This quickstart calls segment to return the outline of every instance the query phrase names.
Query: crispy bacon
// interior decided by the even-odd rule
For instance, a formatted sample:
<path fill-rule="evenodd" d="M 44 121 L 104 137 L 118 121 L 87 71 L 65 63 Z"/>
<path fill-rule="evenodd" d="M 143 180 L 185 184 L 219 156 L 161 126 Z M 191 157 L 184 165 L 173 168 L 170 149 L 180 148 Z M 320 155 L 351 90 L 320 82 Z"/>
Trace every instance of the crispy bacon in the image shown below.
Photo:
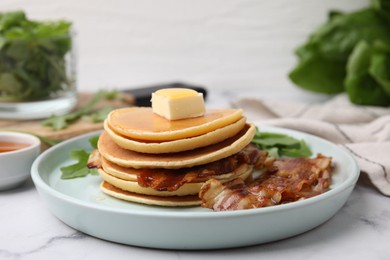
<path fill-rule="evenodd" d="M 230 180 L 248 171 L 252 171 L 254 167 L 262 168 L 269 163 L 270 160 L 267 153 L 261 150 L 257 146 L 250 144 L 237 153 L 226 158 L 210 163 L 189 168 L 174 169 L 148 168 L 141 169 L 127 168 L 116 165 L 111 165 L 111 167 L 115 167 L 118 171 L 131 174 L 136 175 L 138 184 L 142 187 L 148 188 L 152 188 L 159 191 L 174 191 L 178 189 L 186 183 L 195 182 L 204 182 L 213 177 L 225 181 Z M 91 168 L 98 168 L 102 167 L 102 160 L 104 161 L 103 166 L 103 170 L 110 163 L 100 156 L 99 152 L 96 150 L 92 152 L 89 158 L 87 166 Z"/>
<path fill-rule="evenodd" d="M 244 166 L 259 167 L 266 163 L 267 157 L 267 153 L 259 149 L 251 143 L 239 152 L 231 156 L 214 162 L 199 166 L 174 170 L 164 169 L 140 169 L 138 176 L 138 184 L 143 187 L 149 187 L 161 191 L 172 191 L 176 190 L 186 183 L 193 182 L 200 182 L 205 181 L 213 176 L 228 174 L 239 175 L 237 171 Z"/>
<path fill-rule="evenodd" d="M 87 163 L 87 167 L 90 168 L 102 168 L 102 163 L 100 153 L 99 153 L 98 149 L 94 149 L 89 156 Z"/>
<path fill-rule="evenodd" d="M 291 202 L 304 199 L 315 196 L 324 192 L 330 186 L 331 174 L 331 158 L 323 156 L 319 154 L 316 158 L 289 158 L 277 159 L 272 162 L 271 166 L 266 168 L 264 173 L 258 178 L 247 184 L 241 180 L 234 180 L 224 184 L 220 183 L 218 180 L 212 179 L 206 182 L 202 187 L 199 196 L 202 200 L 202 206 L 218 211 L 258 208 Z"/>

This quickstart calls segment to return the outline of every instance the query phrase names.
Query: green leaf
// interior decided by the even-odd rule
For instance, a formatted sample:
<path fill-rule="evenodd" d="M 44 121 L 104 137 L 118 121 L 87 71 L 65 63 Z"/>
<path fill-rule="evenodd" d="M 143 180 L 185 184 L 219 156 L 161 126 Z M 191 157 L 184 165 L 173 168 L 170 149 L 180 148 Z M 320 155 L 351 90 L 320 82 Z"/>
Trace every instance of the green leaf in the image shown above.
<path fill-rule="evenodd" d="M 390 96 L 390 46 L 384 45 L 379 41 L 374 47 L 374 52 L 372 57 L 370 66 L 369 73 L 382 88 L 386 92 L 387 96 Z"/>
<path fill-rule="evenodd" d="M 90 116 L 93 122 L 97 123 L 98 122 L 102 122 L 106 119 L 108 115 L 113 109 L 112 107 L 104 107 L 91 114 Z"/>
<path fill-rule="evenodd" d="M 71 50 L 72 46 L 71 23 L 66 21 L 45 22 L 29 20 L 23 11 L 15 11 L 17 12 L 0 13 L 0 74 L 5 73 L 9 73 L 15 76 L 20 85 L 16 94 L 8 92 L 4 92 L 0 91 L 0 98 L 4 99 L 15 100 L 16 96 L 21 101 L 33 101 L 50 98 L 65 90 L 73 88 L 74 81 L 68 76 L 65 64 L 65 57 Z"/>
<path fill-rule="evenodd" d="M 111 98 L 113 94 L 112 90 L 108 92 L 106 91 L 98 91 L 94 96 L 86 105 L 71 113 L 64 115 L 55 115 L 43 121 L 42 125 L 50 127 L 54 130 L 60 130 L 66 128 L 70 124 L 74 122 L 84 116 L 90 115 L 94 109 L 97 104 L 103 99 L 107 97 Z M 107 115 L 107 110 L 102 109 L 99 114 L 95 115 L 95 120 L 102 120 L 102 116 Z"/>
<path fill-rule="evenodd" d="M 297 140 L 289 136 L 281 136 L 277 137 L 269 136 L 260 136 L 259 138 L 257 137 L 252 140 L 252 142 L 262 146 L 268 146 L 266 147 L 273 146 L 291 146 L 299 144 L 299 140 Z"/>
<path fill-rule="evenodd" d="M 52 139 L 48 138 L 38 135 L 34 134 L 35 136 L 39 138 L 41 142 L 49 146 L 53 146 L 61 142 L 63 140 L 56 139 Z"/>
<path fill-rule="evenodd" d="M 14 101 L 19 101 L 22 97 L 20 92 L 22 88 L 21 84 L 13 74 L 5 72 L 6 73 L 0 73 L 0 92 L 5 94 L 1 95 L 0 96 L 0 101 L 7 101 L 5 102 Z"/>
<path fill-rule="evenodd" d="M 95 149 L 97 149 L 97 145 L 99 138 L 99 136 L 94 136 L 90 138 L 89 141 L 90 145 Z"/>
<path fill-rule="evenodd" d="M 276 158 L 279 158 L 280 156 L 279 152 L 279 148 L 275 147 L 267 148 L 269 147 L 265 147 L 262 149 L 268 153 L 268 156 Z"/>
<path fill-rule="evenodd" d="M 390 24 L 390 2 L 387 0 L 373 0 L 373 6 L 374 8 L 383 19 L 389 24 Z"/>
<path fill-rule="evenodd" d="M 51 127 L 54 130 L 60 130 L 66 128 L 68 124 L 69 121 L 70 123 L 70 120 L 66 120 L 68 119 L 66 117 L 56 116 L 52 116 L 46 120 L 43 123 L 42 121 L 42 125 Z"/>
<path fill-rule="evenodd" d="M 305 59 L 302 59 L 300 62 L 289 74 L 290 79 L 297 85 L 304 89 L 315 92 L 329 94 L 335 94 L 343 92 L 344 90 L 343 82 L 345 77 L 345 61 L 335 61 L 330 59 L 326 59 L 321 53 L 311 52 L 307 53 Z"/>
<path fill-rule="evenodd" d="M 60 169 L 62 173 L 61 179 L 69 179 L 88 176 L 86 175 L 90 174 L 94 175 L 98 174 L 96 169 L 91 169 L 87 168 L 87 163 L 89 156 L 89 154 L 84 150 L 74 150 L 70 152 L 70 157 L 75 160 L 77 162 L 73 164 L 68 166 L 61 167 Z"/>
<path fill-rule="evenodd" d="M 364 62 L 365 58 L 372 59 L 371 54 L 364 54 L 368 50 L 363 50 L 362 46 L 357 47 L 362 40 L 370 46 L 376 42 L 380 41 L 386 46 L 390 46 L 390 5 L 388 1 L 382 0 L 375 0 L 374 6 L 353 12 L 347 13 L 330 12 L 328 21 L 311 34 L 306 43 L 296 49 L 296 54 L 298 58 L 298 64 L 289 74 L 290 79 L 298 86 L 306 90 L 322 93 L 331 94 L 335 94 L 347 90 L 351 101 L 356 104 L 371 105 L 379 105 L 384 106 L 389 105 L 386 95 L 383 98 L 383 88 L 387 93 L 388 85 L 388 65 L 383 57 L 378 57 L 374 58 L 368 62 Z M 365 64 L 368 64 L 370 74 L 356 74 L 354 70 L 357 66 L 363 66 L 366 68 Z M 363 63 L 358 65 L 354 64 L 356 60 Z M 379 83 L 380 88 L 376 88 Z"/>
<path fill-rule="evenodd" d="M 310 149 L 306 143 L 302 140 L 301 139 L 299 146 L 298 146 L 295 148 L 291 147 L 281 148 L 280 151 L 281 156 L 294 157 L 308 157 L 312 155 L 312 153 Z"/>
<path fill-rule="evenodd" d="M 388 76 L 384 76 L 377 66 L 379 61 L 375 59 L 375 48 L 364 41 L 360 41 L 355 48 L 350 57 L 347 66 L 347 76 L 345 82 L 346 90 L 351 101 L 355 103 L 355 104 L 366 105 L 385 106 L 390 104 L 390 95 L 388 95 L 383 87 L 378 83 L 377 79 L 383 79 L 382 84 L 385 83 L 385 78 L 380 78 Z"/>
<path fill-rule="evenodd" d="M 27 19 L 23 11 L 13 11 L 15 12 L 11 12 L 0 14 L 0 32 L 5 31 L 14 26 L 18 26 Z"/>
<path fill-rule="evenodd" d="M 268 132 L 262 132 L 258 129 L 256 129 L 256 133 L 253 139 L 252 138 L 252 143 L 256 144 L 260 148 L 265 151 L 268 152 L 269 156 L 274 157 L 281 157 L 285 156 L 290 157 L 308 157 L 312 155 L 311 151 L 307 144 L 303 140 L 299 140 L 295 138 L 285 134 L 276 133 Z"/>
<path fill-rule="evenodd" d="M 91 154 L 86 151 L 81 149 L 79 150 L 73 150 L 69 152 L 70 157 L 76 161 L 75 163 L 68 166 L 61 167 L 60 169 L 62 173 L 61 178 L 62 179 L 71 179 L 75 178 L 84 177 L 90 174 L 93 175 L 97 175 L 99 171 L 95 168 L 88 168 L 87 164 L 90 155 Z M 97 148 L 98 138 L 99 140 L 99 135 L 95 136 L 91 136 L 93 137 L 89 138 L 89 142 L 92 148 L 95 149 Z"/>

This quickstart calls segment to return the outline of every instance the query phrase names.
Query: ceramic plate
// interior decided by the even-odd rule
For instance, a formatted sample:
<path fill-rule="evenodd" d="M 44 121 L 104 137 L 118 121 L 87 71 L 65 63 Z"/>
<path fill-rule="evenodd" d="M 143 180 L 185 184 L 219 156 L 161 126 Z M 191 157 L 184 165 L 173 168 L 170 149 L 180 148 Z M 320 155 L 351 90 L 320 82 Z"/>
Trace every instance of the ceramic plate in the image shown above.
<path fill-rule="evenodd" d="M 44 152 L 37 158 L 32 167 L 32 177 L 39 194 L 53 214 L 65 223 L 75 229 L 95 237 L 124 244 L 147 247 L 170 249 L 212 249 L 245 246 L 273 241 L 290 237 L 312 229 L 328 220 L 343 206 L 353 189 L 359 176 L 359 169 L 354 159 L 348 152 L 336 145 L 314 136 L 286 129 L 267 127 L 262 127 L 260 130 L 284 133 L 306 141 L 314 153 L 319 153 L 333 157 L 334 168 L 331 189 L 325 193 L 309 199 L 292 203 L 265 208 L 246 210 L 222 212 L 215 212 L 200 207 L 180 208 L 168 208 L 142 205 L 111 198 L 100 191 L 99 185 L 101 181 L 100 176 L 91 176 L 68 180 L 61 180 L 60 167 L 74 163 L 69 157 L 69 151 L 76 149 L 91 149 L 88 140 L 92 136 L 99 135 L 97 132 L 75 138 L 61 143 Z"/>

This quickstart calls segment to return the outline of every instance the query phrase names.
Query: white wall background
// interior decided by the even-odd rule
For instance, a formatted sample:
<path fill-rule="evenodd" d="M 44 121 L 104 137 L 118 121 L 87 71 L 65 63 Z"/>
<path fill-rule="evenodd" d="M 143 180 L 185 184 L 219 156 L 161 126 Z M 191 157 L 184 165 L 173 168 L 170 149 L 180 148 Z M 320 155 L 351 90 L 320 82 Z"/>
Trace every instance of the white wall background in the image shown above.
<path fill-rule="evenodd" d="M 294 49 L 307 38 L 310 32 L 326 19 L 328 10 L 332 8 L 346 11 L 360 8 L 369 4 L 369 0 L 191 0 L 110 0 L 0 0 L 0 11 L 24 9 L 31 19 L 54 19 L 63 18 L 73 21 L 78 35 L 78 67 L 79 89 L 84 90 L 94 90 L 106 87 L 114 88 L 135 87 L 160 82 L 168 82 L 178 80 L 199 84 L 212 88 L 244 88 L 268 90 L 295 91 L 287 77 L 287 72 L 295 65 Z"/>

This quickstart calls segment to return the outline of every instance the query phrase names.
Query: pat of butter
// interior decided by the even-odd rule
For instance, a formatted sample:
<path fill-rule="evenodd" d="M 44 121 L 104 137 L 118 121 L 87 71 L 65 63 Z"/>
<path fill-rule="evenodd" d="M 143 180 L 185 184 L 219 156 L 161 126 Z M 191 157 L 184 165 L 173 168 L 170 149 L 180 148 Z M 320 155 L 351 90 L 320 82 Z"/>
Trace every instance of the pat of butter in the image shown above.
<path fill-rule="evenodd" d="M 205 107 L 204 103 L 203 94 L 191 89 L 181 88 L 165 88 L 152 93 L 152 100 L 151 98 L 152 108 L 153 112 L 169 120 L 174 120 L 197 117 L 204 115 L 205 111 Z"/>

